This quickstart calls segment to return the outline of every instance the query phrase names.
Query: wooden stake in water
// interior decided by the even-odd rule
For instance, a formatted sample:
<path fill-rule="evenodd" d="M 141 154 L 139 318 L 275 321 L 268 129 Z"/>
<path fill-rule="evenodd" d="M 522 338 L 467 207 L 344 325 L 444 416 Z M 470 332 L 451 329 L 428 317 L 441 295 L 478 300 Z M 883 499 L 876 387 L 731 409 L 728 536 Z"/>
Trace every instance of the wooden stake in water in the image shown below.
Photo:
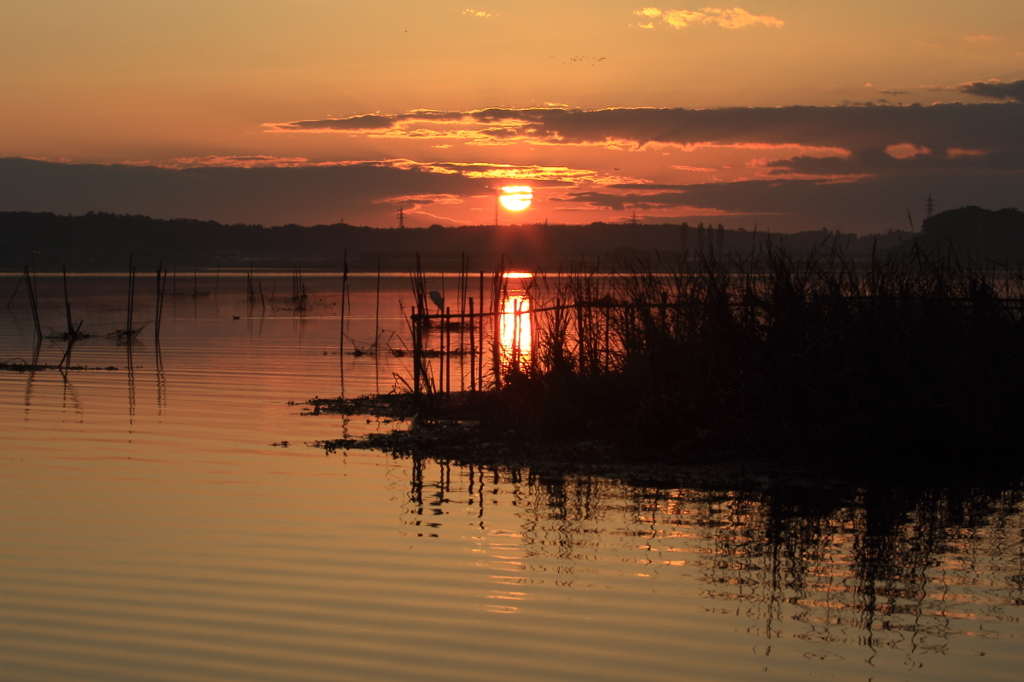
<path fill-rule="evenodd" d="M 37 336 L 40 341 L 43 337 L 41 330 L 37 303 L 31 277 L 27 264 L 24 269 L 24 277 L 32 311 L 34 324 Z"/>
<path fill-rule="evenodd" d="M 492 288 L 492 360 L 494 376 L 494 386 L 496 390 L 501 387 L 500 338 L 501 306 L 502 293 L 501 286 L 503 272 L 495 273 Z"/>
<path fill-rule="evenodd" d="M 69 338 L 74 338 L 75 334 L 75 330 L 73 325 L 70 307 L 68 292 L 66 272 L 66 267 L 62 265 L 63 285 L 65 301 L 65 305 L 67 328 L 67 334 Z"/>
<path fill-rule="evenodd" d="M 379 259 L 377 265 L 376 297 L 375 308 L 374 343 L 373 341 L 375 372 L 375 389 L 378 394 L 380 393 L 379 376 L 379 368 L 380 350 L 379 345 L 380 331 L 379 321 L 380 299 L 381 277 L 381 264 Z"/>
<path fill-rule="evenodd" d="M 438 354 L 438 376 L 439 392 L 444 394 L 445 363 L 446 357 L 445 353 L 446 349 L 445 344 L 445 320 L 442 308 L 439 323 L 440 321 L 439 332 L 439 344 L 440 350 Z"/>
<path fill-rule="evenodd" d="M 445 307 L 445 321 L 444 328 L 446 336 L 446 346 L 448 350 L 448 357 L 445 366 L 445 373 L 444 380 L 446 387 L 446 392 L 450 394 L 451 390 L 451 365 L 453 357 L 451 342 L 451 311 L 450 307 Z"/>
<path fill-rule="evenodd" d="M 460 350 L 459 373 L 460 383 L 459 390 L 465 391 L 465 358 L 464 349 L 465 341 L 464 336 L 465 332 L 466 310 L 466 302 L 468 291 L 468 259 L 463 252 L 460 266 L 459 285 L 458 318 L 460 322 L 458 329 L 458 346 Z"/>
<path fill-rule="evenodd" d="M 9 300 L 7 305 L 7 309 L 10 310 L 11 303 L 13 302 L 24 278 L 24 276 L 22 276 L 17 283 L 15 288 Z"/>
<path fill-rule="evenodd" d="M 420 394 L 420 369 L 421 361 L 420 320 L 417 311 L 417 307 L 413 306 L 411 315 L 412 329 L 413 359 L 414 389 L 414 394 L 418 400 Z"/>
<path fill-rule="evenodd" d="M 483 391 L 484 364 L 485 344 L 485 319 L 484 292 L 485 280 L 484 271 L 479 271 L 479 308 L 480 312 L 479 327 L 480 357 L 479 355 L 478 370 L 479 374 L 477 383 L 479 390 Z"/>
<path fill-rule="evenodd" d="M 134 270 L 132 258 L 130 254 L 129 268 L 128 295 L 126 320 L 126 324 L 124 332 L 126 339 L 130 341 L 132 331 L 133 297 L 133 289 L 134 281 L 133 276 Z"/>
<path fill-rule="evenodd" d="M 474 301 L 473 297 L 469 297 L 468 301 L 469 309 L 469 333 L 470 355 L 470 391 L 475 393 L 476 387 L 476 361 L 475 332 Z"/>
<path fill-rule="evenodd" d="M 342 396 L 344 398 L 344 352 L 345 330 L 345 321 L 347 290 L 348 269 L 347 260 L 347 250 L 345 250 L 343 257 L 343 272 L 341 292 L 340 317 L 340 339 L 339 350 L 340 376 Z"/>
<path fill-rule="evenodd" d="M 162 263 L 159 263 L 156 274 L 157 287 L 156 294 L 156 308 L 154 325 L 154 338 L 159 341 L 161 327 L 164 298 L 166 283 L 166 272 L 162 270 Z"/>

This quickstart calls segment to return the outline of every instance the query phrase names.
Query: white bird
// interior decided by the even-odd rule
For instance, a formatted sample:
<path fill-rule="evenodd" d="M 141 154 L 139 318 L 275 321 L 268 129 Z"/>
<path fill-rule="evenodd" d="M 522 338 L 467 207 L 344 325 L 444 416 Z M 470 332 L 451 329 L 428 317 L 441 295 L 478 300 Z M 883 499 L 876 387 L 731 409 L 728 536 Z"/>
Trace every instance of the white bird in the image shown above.
<path fill-rule="evenodd" d="M 432 302 L 438 307 L 439 311 L 443 313 L 444 309 L 444 300 L 442 295 L 439 291 L 433 290 L 428 293 L 428 295 Z"/>

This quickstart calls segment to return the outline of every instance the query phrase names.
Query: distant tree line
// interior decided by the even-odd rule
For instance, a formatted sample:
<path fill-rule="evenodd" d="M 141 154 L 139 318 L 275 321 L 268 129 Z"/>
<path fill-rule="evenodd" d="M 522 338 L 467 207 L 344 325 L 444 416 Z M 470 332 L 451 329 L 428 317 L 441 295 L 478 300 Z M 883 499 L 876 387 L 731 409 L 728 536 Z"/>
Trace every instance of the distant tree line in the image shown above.
<path fill-rule="evenodd" d="M 1006 208 L 996 211 L 987 210 L 976 206 L 967 206 L 937 214 L 925 220 L 922 225 L 922 233 L 918 241 L 925 248 L 942 250 L 951 246 L 984 258 L 996 260 L 1015 261 L 1024 258 L 1024 213 L 1014 208 Z"/>
<path fill-rule="evenodd" d="M 251 224 L 228 224 L 190 219 L 156 219 L 145 216 L 96 213 L 63 216 L 50 213 L 0 212 L 0 268 L 19 269 L 27 263 L 43 269 L 58 269 L 63 265 L 85 269 L 121 269 L 131 256 L 139 267 L 154 267 L 158 263 L 188 267 L 289 267 L 299 262 L 334 268 L 345 260 L 353 267 L 374 268 L 379 261 L 386 267 L 404 268 L 420 253 L 430 267 L 457 267 L 464 253 L 481 269 L 493 269 L 505 255 L 515 266 L 553 268 L 566 261 L 586 259 L 608 263 L 632 258 L 663 259 L 719 257 L 734 253 L 747 254 L 771 244 L 797 254 L 836 244 L 851 258 L 894 248 L 905 248 L 916 242 L 930 248 L 953 246 L 993 257 L 1016 259 L 1024 256 L 1024 214 L 1015 209 L 991 211 L 972 206 L 941 213 L 925 221 L 921 233 L 895 231 L 865 236 L 822 230 L 782 234 L 742 228 L 728 229 L 722 224 L 630 224 L 597 222 L 586 225 L 544 224 L 409 228 L 371 228 L 345 224 L 265 227 Z"/>

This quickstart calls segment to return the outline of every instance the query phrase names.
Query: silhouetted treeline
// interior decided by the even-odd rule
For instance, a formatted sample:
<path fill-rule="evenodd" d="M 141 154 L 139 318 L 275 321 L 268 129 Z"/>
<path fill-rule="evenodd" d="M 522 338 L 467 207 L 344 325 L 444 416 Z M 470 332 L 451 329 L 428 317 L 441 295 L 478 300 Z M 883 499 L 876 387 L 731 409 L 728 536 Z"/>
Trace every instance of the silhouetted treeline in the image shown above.
<path fill-rule="evenodd" d="M 0 267 L 19 268 L 28 262 L 47 270 L 65 265 L 101 269 L 123 269 L 130 253 L 141 268 L 155 267 L 157 262 L 188 267 L 247 267 L 251 262 L 260 267 L 288 267 L 298 262 L 336 268 L 346 256 L 352 268 L 374 268 L 378 262 L 404 271 L 416 253 L 422 254 L 427 268 L 459 267 L 463 252 L 483 269 L 495 268 L 503 254 L 517 266 L 553 269 L 566 261 L 599 260 L 612 264 L 640 254 L 650 260 L 657 255 L 673 262 L 685 252 L 692 258 L 733 253 L 747 254 L 762 248 L 769 242 L 798 256 L 828 243 L 838 245 L 850 259 L 914 242 L 915 236 L 926 244 L 978 250 L 987 256 L 1015 259 L 1024 255 L 1024 214 L 1012 208 L 994 212 L 972 206 L 939 214 L 926 221 L 922 233 L 895 231 L 865 236 L 822 230 L 775 234 L 741 228 L 729 229 L 723 224 L 630 224 L 597 222 L 586 225 L 545 224 L 410 228 L 376 228 L 337 224 L 308 227 L 293 225 L 266 228 L 251 224 L 225 224 L 189 219 L 164 220 L 138 215 L 120 215 L 92 212 L 77 216 L 22 212 L 0 212 Z"/>
<path fill-rule="evenodd" d="M 927 249 L 943 249 L 949 246 L 989 259 L 1015 261 L 1024 257 L 1024 213 L 1014 208 L 1006 208 L 996 211 L 986 210 L 975 205 L 942 212 L 925 220 L 918 242 Z"/>

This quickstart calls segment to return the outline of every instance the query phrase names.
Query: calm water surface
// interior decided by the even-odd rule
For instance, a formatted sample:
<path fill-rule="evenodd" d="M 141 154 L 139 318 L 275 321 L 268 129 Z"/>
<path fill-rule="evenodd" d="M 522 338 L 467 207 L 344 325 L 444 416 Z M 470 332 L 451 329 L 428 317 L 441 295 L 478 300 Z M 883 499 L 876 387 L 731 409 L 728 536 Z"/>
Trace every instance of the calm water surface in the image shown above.
<path fill-rule="evenodd" d="M 830 492 L 786 492 L 767 480 L 746 490 L 637 476 L 620 481 L 580 474 L 545 477 L 526 471 L 485 469 L 357 451 L 326 455 L 308 442 L 390 427 L 364 417 L 308 416 L 288 401 L 392 389 L 395 373 L 409 376 L 403 359 L 339 356 L 339 277 L 306 277 L 312 303 L 304 314 L 289 309 L 290 275 L 258 275 L 268 306 L 246 306 L 243 275 L 177 277 L 177 292 L 210 291 L 210 296 L 168 298 L 159 345 L 150 324 L 130 349 L 102 336 L 123 325 L 127 288 L 125 276 L 70 276 L 72 316 L 96 337 L 75 345 L 71 362 L 111 371 L 0 373 L 0 678 L 7 680 L 209 680 L 478 679 L 737 680 L 1018 680 L 1024 665 L 1024 504 L 1016 480 L 996 491 L 866 491 L 837 498 Z M 32 321 L 23 287 L 0 317 L 0 360 L 33 359 Z M 354 278 L 347 346 L 372 344 L 376 305 L 375 278 Z M 405 278 L 386 279 L 378 320 L 395 348 L 405 330 L 399 303 L 411 300 Z M 44 331 L 65 326 L 60 277 L 38 277 Z M 135 320 L 153 319 L 152 275 L 138 281 Z M 43 341 L 37 361 L 56 365 L 66 350 L 60 342 Z M 19 277 L 0 275 L 0 295 L 10 299 Z"/>

